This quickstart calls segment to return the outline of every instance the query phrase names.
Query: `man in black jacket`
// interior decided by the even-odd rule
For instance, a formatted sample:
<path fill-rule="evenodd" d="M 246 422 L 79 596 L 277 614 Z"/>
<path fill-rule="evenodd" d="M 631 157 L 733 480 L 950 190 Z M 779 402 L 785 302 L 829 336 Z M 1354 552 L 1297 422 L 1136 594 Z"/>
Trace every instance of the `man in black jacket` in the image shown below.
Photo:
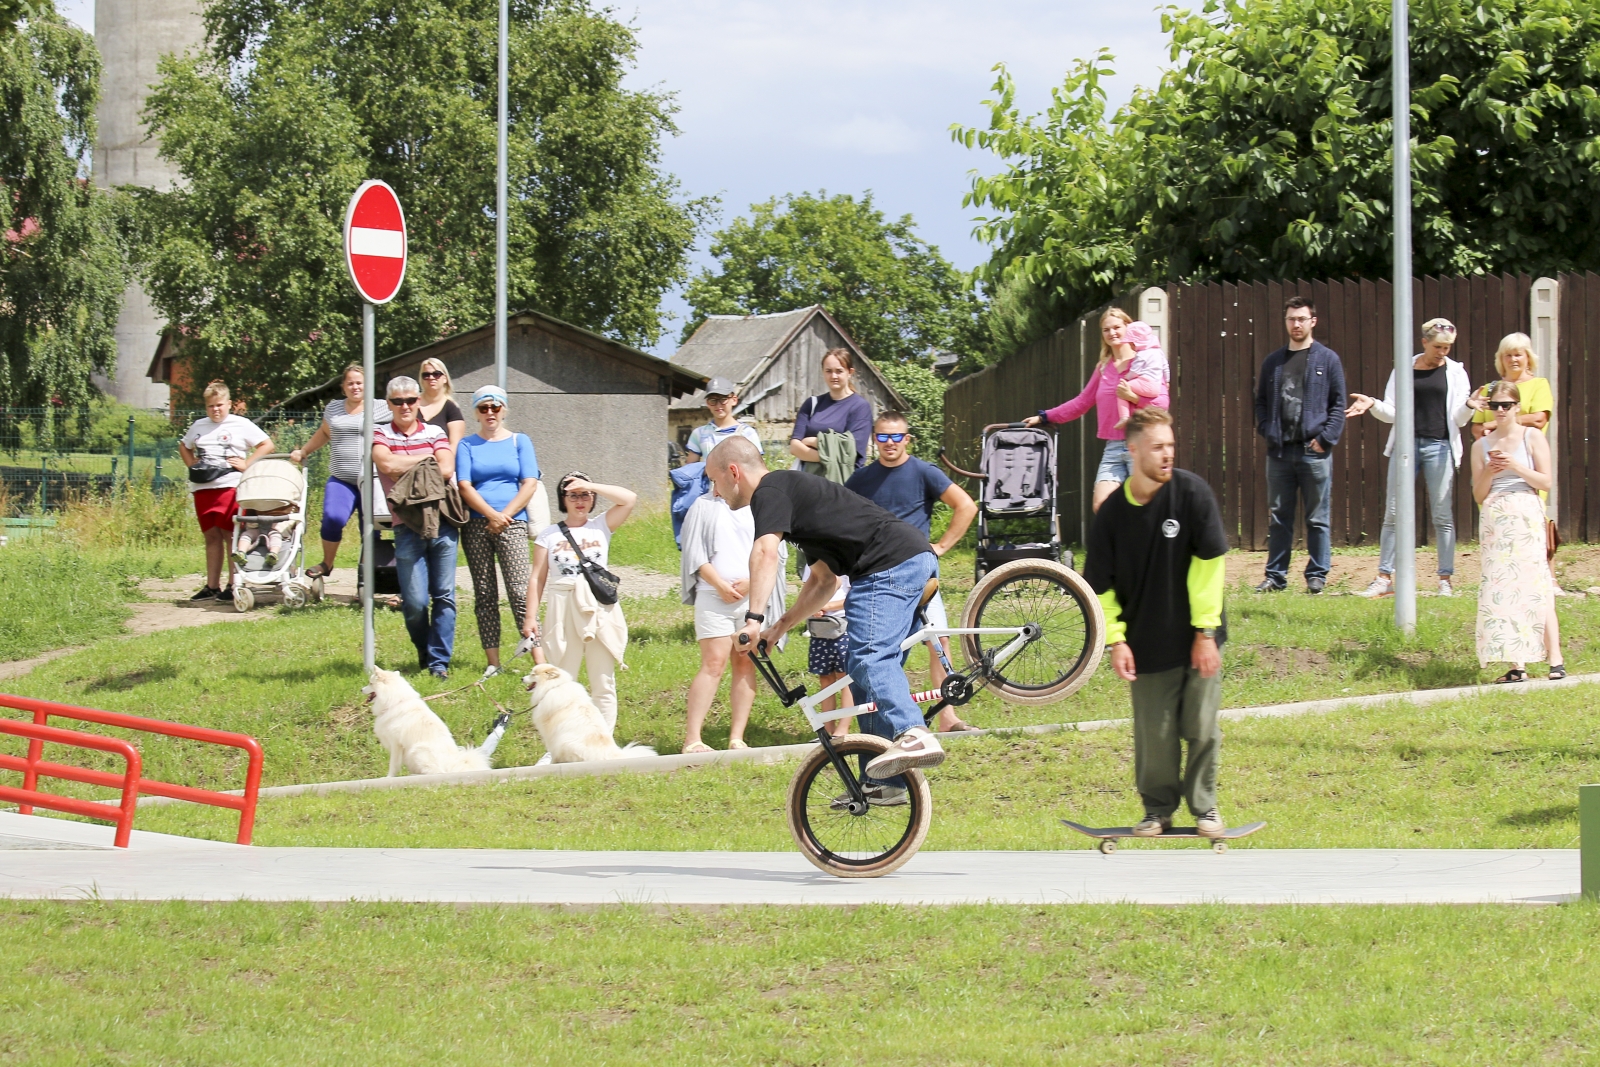
<path fill-rule="evenodd" d="M 1254 588 L 1261 594 L 1285 589 L 1293 542 L 1297 500 L 1304 506 L 1309 560 L 1305 572 L 1308 594 L 1322 593 L 1331 564 L 1331 456 L 1341 437 L 1345 422 L 1346 392 L 1344 373 L 1339 356 L 1311 336 L 1317 320 L 1312 300 L 1299 295 L 1286 301 L 1285 323 L 1290 343 L 1269 355 L 1262 364 L 1255 397 L 1255 414 L 1258 431 L 1267 441 L 1267 477 L 1270 519 L 1265 579 Z"/>

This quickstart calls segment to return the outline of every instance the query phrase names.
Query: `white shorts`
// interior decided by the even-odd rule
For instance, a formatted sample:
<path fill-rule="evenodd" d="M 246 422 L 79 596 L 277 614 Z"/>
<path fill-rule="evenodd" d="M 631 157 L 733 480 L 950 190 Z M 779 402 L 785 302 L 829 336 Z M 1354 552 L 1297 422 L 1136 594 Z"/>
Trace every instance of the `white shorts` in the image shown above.
<path fill-rule="evenodd" d="M 942 629 L 949 628 L 947 612 L 942 599 L 942 593 L 936 592 L 926 607 L 925 614 L 927 624 Z"/>
<path fill-rule="evenodd" d="M 702 591 L 697 593 L 694 608 L 695 631 L 697 640 L 731 637 L 744 627 L 744 615 L 748 608 L 748 597 L 733 604 L 726 603 L 716 591 Z"/>

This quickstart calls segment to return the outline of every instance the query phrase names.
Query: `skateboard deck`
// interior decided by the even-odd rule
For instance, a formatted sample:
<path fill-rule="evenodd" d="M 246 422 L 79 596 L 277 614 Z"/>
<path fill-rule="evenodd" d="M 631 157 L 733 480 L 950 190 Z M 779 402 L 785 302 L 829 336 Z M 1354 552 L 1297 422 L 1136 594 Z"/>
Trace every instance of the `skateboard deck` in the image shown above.
<path fill-rule="evenodd" d="M 1262 821 L 1227 828 L 1220 838 L 1205 838 L 1193 827 L 1170 827 L 1159 836 L 1137 837 L 1131 827 L 1093 828 L 1062 818 L 1063 825 L 1092 838 L 1098 839 L 1100 851 L 1107 853 L 1114 851 L 1118 840 L 1128 838 L 1143 840 L 1197 839 L 1210 841 L 1216 851 L 1226 851 L 1226 842 L 1247 836 L 1265 827 L 1266 823 Z"/>

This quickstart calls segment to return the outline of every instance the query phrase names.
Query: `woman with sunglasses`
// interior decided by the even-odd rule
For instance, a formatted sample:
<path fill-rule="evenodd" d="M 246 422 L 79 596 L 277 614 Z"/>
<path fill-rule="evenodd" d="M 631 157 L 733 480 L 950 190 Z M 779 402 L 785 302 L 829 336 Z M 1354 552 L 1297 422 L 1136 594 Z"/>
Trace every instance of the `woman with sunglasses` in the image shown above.
<path fill-rule="evenodd" d="M 505 424 L 507 393 L 494 385 L 479 387 L 472 399 L 480 431 L 462 439 L 456 453 L 457 482 L 464 503 L 474 513 L 460 536 L 474 586 L 474 613 L 488 664 L 482 676 L 486 679 L 500 674 L 501 617 L 495 564 L 497 557 L 514 618 L 521 621 L 526 614 L 525 598 L 530 576 L 527 506 L 536 492 L 540 474 L 533 445 L 528 435 L 511 431 Z"/>
<path fill-rule="evenodd" d="M 446 433 L 451 449 L 456 449 L 465 435 L 466 425 L 464 414 L 453 398 L 452 381 L 444 364 L 436 358 L 428 358 L 422 362 L 419 372 L 421 387 L 421 408 L 419 413 L 423 422 L 438 427 Z"/>
<path fill-rule="evenodd" d="M 1488 406 L 1494 420 L 1489 431 L 1472 448 L 1472 488 L 1480 509 L 1481 576 L 1475 637 L 1481 666 L 1508 661 L 1512 668 L 1495 681 L 1503 683 L 1527 681 L 1526 662 L 1543 660 L 1550 649 L 1551 679 L 1565 677 L 1555 622 L 1553 592 L 1545 555 L 1545 514 L 1540 495 L 1552 487 L 1550 449 L 1541 429 L 1523 425 L 1516 416 L 1522 397 L 1517 384 L 1501 380 L 1488 387 Z"/>
<path fill-rule="evenodd" d="M 627 643 L 627 629 L 620 602 L 610 605 L 599 604 L 590 592 L 573 545 L 574 540 L 586 559 L 606 568 L 611 535 L 630 517 L 638 496 L 621 486 L 592 483 L 583 471 L 572 471 L 558 480 L 555 503 L 565 522 L 548 526 L 535 537 L 522 633 L 526 637 L 541 636 L 547 661 L 577 679 L 580 667 L 587 663 L 589 692 L 610 730 L 614 728 L 617 712 L 615 674 Z M 549 603 L 542 632 L 536 617 L 548 583 Z M 612 504 L 602 515 L 593 514 L 602 497 Z"/>

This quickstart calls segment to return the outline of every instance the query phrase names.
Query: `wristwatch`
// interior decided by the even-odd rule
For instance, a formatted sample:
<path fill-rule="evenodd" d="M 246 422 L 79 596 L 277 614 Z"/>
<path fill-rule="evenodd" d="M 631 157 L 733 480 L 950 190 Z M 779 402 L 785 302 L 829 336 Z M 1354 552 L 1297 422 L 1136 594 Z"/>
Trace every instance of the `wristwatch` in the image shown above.
<path fill-rule="evenodd" d="M 765 616 L 766 615 L 747 611 L 744 616 L 746 621 L 755 621 L 761 623 L 765 623 Z"/>
<path fill-rule="evenodd" d="M 1212 627 L 1204 627 L 1200 628 L 1196 628 L 1196 635 L 1203 636 L 1215 640 L 1216 636 L 1216 628 Z"/>

